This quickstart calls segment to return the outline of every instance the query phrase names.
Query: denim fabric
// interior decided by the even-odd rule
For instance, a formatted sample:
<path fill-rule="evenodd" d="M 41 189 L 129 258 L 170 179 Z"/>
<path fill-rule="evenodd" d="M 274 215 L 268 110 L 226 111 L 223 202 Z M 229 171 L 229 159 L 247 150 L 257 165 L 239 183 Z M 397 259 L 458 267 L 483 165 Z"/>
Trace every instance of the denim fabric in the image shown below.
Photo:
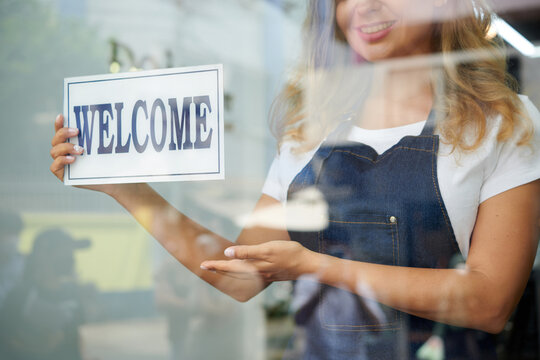
<path fill-rule="evenodd" d="M 299 242 L 311 250 L 345 259 L 388 265 L 427 268 L 447 268 L 451 258 L 460 252 L 441 196 L 437 179 L 437 157 L 439 138 L 433 134 L 434 119 L 432 113 L 421 135 L 405 137 L 381 155 L 365 144 L 341 142 L 343 127 L 325 141 L 308 164 L 295 178 L 289 188 L 288 199 L 294 197 L 296 193 L 309 187 L 314 187 L 322 193 L 328 205 L 329 226 L 320 232 L 289 231 L 292 240 Z M 293 358 L 318 359 L 414 359 L 416 351 L 433 333 L 434 322 L 409 315 L 341 289 L 321 284 L 308 296 L 302 292 L 302 279 L 295 283 L 295 295 L 304 299 L 297 308 L 296 321 L 303 337 L 304 348 Z M 491 336 L 476 331 L 452 328 L 452 331 L 445 331 L 446 359 L 487 359 L 495 357 Z"/>

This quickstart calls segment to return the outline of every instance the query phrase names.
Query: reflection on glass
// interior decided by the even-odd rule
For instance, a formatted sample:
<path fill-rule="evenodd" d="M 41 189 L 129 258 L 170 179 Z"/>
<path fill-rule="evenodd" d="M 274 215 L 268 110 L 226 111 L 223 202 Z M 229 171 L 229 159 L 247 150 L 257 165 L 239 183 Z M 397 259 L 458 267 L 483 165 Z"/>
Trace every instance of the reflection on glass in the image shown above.
<path fill-rule="evenodd" d="M 79 337 L 79 327 L 85 320 L 85 304 L 92 300 L 92 288 L 79 285 L 74 272 L 74 251 L 91 246 L 88 240 L 76 240 L 58 228 L 41 232 L 36 237 L 31 252 L 26 259 L 23 275 L 9 294 L 2 309 L 3 324 L 9 324 L 9 329 L 3 329 L 2 343 L 6 358 L 17 359 L 82 359 Z"/>
<path fill-rule="evenodd" d="M 241 314 L 238 305 L 231 299 L 216 291 L 195 277 L 180 266 L 176 260 L 168 257 L 164 260 L 156 277 L 156 307 L 166 316 L 168 329 L 168 337 L 170 344 L 170 358 L 175 360 L 182 359 L 206 359 L 210 358 L 237 359 L 242 357 L 242 345 L 240 341 L 238 319 Z M 212 242 L 203 237 L 199 241 L 204 242 L 204 246 L 212 246 Z"/>
<path fill-rule="evenodd" d="M 404 359 L 517 358 L 524 354 L 538 355 L 537 341 L 529 341 L 539 303 L 534 291 L 537 271 L 529 278 L 537 245 L 540 166 L 538 48 L 536 5 L 523 1 L 421 0 L 199 1 L 90 0 L 62 1 L 1 1 L 0 70 L 4 86 L 0 96 L 2 111 L 2 208 L 14 210 L 2 216 L 0 230 L 0 358 L 18 359 Z M 45 169 L 53 155 L 53 174 L 61 179 L 68 154 L 78 158 L 60 133 L 53 141 L 53 153 L 48 153 L 52 119 L 62 106 L 61 79 L 68 76 L 224 62 L 226 101 L 226 181 L 202 183 L 107 185 L 83 189 L 65 189 Z M 267 112 L 279 151 L 268 135 L 265 119 Z M 171 254 L 164 256 L 152 236 Z M 275 90 L 285 81 L 283 89 L 274 101 Z M 55 132 L 64 125 L 59 117 Z M 305 14 L 303 33 L 298 30 Z"/>

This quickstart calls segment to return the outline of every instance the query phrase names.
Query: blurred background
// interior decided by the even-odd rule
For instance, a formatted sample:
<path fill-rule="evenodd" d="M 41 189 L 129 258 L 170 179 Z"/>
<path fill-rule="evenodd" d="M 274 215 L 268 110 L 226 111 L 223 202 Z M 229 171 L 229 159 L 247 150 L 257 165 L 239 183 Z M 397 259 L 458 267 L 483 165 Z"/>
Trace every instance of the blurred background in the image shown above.
<path fill-rule="evenodd" d="M 224 182 L 168 183 L 153 185 L 167 200 L 210 229 L 233 239 L 239 232 L 237 220 L 250 211 L 258 197 L 276 147 L 267 125 L 268 109 L 299 59 L 302 44 L 300 35 L 307 0 L 0 0 L 0 159 L 2 165 L 0 175 L 0 345 L 19 349 L 21 359 L 157 360 L 166 359 L 279 359 L 293 327 L 288 308 L 291 284 L 275 284 L 247 304 L 238 304 L 196 279 L 166 253 L 120 206 L 104 195 L 62 186 L 49 171 L 49 150 L 54 118 L 62 109 L 64 77 L 219 63 L 224 63 L 226 178 Z M 510 70 L 520 82 L 521 92 L 529 96 L 536 106 L 540 106 L 540 6 L 539 0 L 496 0 L 493 4 L 501 19 L 523 38 L 507 34 Z M 514 318 L 501 337 L 501 355 L 514 359 L 539 359 L 538 309 L 540 294 L 537 269 Z"/>

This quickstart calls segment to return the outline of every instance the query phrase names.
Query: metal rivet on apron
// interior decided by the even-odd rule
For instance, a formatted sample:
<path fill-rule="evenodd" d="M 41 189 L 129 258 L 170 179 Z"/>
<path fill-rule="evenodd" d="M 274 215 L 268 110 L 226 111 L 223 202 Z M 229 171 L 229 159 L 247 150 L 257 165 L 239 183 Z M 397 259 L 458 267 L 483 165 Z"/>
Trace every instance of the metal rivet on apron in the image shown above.
<path fill-rule="evenodd" d="M 395 223 L 397 222 L 397 218 L 395 216 L 391 216 L 389 219 L 389 220 L 391 223 Z"/>

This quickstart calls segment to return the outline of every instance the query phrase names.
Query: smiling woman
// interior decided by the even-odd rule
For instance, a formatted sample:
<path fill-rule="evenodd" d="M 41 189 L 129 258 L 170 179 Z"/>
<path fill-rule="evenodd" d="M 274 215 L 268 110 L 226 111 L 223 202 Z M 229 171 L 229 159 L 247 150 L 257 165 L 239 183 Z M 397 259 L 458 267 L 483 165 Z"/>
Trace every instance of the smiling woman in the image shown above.
<path fill-rule="evenodd" d="M 424 1 L 410 0 L 408 1 L 389 1 L 377 4 L 366 2 L 356 3 L 352 1 L 338 1 L 336 8 L 336 19 L 340 30 L 344 33 L 349 44 L 353 50 L 369 61 L 421 54 L 431 53 L 431 35 L 434 30 L 433 25 L 434 13 L 441 10 L 442 4 L 438 5 L 428 3 Z"/>
<path fill-rule="evenodd" d="M 172 207 L 146 184 L 96 186 L 91 189 L 106 192 L 127 209 L 176 259 L 202 279 L 241 302 L 249 300 L 274 281 L 294 280 L 295 335 L 284 358 L 321 359 L 393 359 L 422 358 L 426 345 L 439 344 L 440 355 L 447 359 L 495 359 L 494 333 L 500 333 L 521 296 L 531 270 L 537 244 L 540 213 L 540 113 L 526 97 L 518 95 L 511 86 L 499 42 L 486 37 L 492 15 L 484 2 L 468 0 L 437 1 L 399 0 L 311 0 L 306 23 L 305 62 L 274 104 L 272 124 L 280 144 L 252 219 L 272 213 L 273 221 L 250 221 L 234 243 L 202 227 Z M 64 165 L 75 162 L 74 149 L 64 141 L 73 136 L 57 118 L 51 171 L 62 180 Z M 326 210 L 325 222 L 304 207 L 293 205 L 305 193 L 312 194 L 306 206 Z M 201 246 L 200 237 L 214 239 L 213 247 Z M 301 218 L 303 226 L 293 226 Z M 316 222 L 325 226 L 305 226 Z"/>

